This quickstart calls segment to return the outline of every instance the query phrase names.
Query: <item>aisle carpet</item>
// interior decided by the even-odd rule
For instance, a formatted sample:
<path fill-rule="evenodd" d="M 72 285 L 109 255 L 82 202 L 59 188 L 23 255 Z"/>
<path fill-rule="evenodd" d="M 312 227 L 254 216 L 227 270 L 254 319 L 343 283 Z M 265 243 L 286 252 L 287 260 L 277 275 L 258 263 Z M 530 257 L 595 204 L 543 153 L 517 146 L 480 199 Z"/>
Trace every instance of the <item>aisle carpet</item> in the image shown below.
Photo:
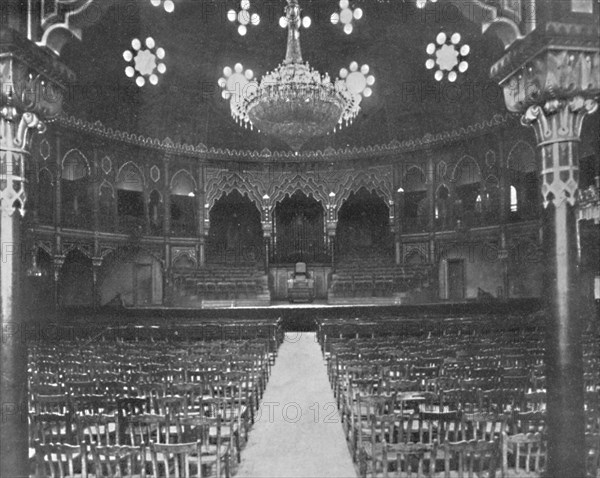
<path fill-rule="evenodd" d="M 314 333 L 287 333 L 284 341 L 279 350 L 279 354 L 261 404 L 259 415 L 249 437 L 249 441 L 242 454 L 242 461 L 235 478 L 284 478 L 288 477 L 305 478 L 353 478 L 357 476 L 345 439 L 331 388 L 328 381 L 326 365 Z"/>

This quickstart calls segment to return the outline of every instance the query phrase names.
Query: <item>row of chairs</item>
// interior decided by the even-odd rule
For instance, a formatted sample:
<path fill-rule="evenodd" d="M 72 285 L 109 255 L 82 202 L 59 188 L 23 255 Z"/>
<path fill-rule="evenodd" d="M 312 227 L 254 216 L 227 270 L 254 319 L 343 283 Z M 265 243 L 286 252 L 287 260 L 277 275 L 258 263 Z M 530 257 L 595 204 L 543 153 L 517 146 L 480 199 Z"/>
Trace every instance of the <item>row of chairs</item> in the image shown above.
<path fill-rule="evenodd" d="M 264 338 L 238 341 L 222 340 L 203 342 L 63 342 L 59 344 L 37 344 L 30 349 L 30 414 L 31 446 L 39 476 L 53 476 L 53 470 L 59 473 L 63 456 L 48 452 L 50 446 L 79 447 L 79 469 L 85 472 L 84 462 L 92 467 L 96 451 L 109 447 L 137 447 L 143 455 L 141 470 L 145 473 L 158 473 L 151 468 L 153 451 L 160 445 L 188 445 L 199 440 L 203 451 L 198 457 L 224 463 L 214 475 L 204 465 L 194 470 L 202 476 L 229 476 L 232 467 L 240 461 L 242 445 L 248 440 L 248 432 L 268 380 L 276 353 Z M 216 447 L 223 450 L 223 456 L 217 459 L 206 450 Z M 194 435 L 186 431 L 192 426 L 198 430 L 206 428 L 206 432 Z M 96 461 L 95 476 L 113 476 L 96 474 L 101 472 Z"/>
<path fill-rule="evenodd" d="M 474 472 L 462 466 L 477 457 L 477 466 L 484 466 L 487 474 L 475 476 L 492 476 L 500 473 L 504 476 L 542 476 L 545 467 L 546 397 L 543 357 L 544 349 L 539 334 L 520 331 L 498 334 L 456 335 L 452 334 L 336 339 L 320 335 L 323 351 L 328 363 L 329 376 L 337 401 L 349 446 L 364 475 L 377 476 L 410 476 L 409 470 L 419 476 L 451 476 Z M 586 429 L 588 473 L 595 478 L 599 474 L 600 430 L 598 359 L 594 351 L 595 337 L 585 343 L 586 367 Z"/>
<path fill-rule="evenodd" d="M 83 446 L 60 443 L 36 444 L 36 477 L 67 478 L 107 477 L 111 478 L 132 477 L 148 478 L 169 477 L 186 477 L 193 478 L 222 477 L 229 478 L 231 474 L 228 448 L 212 447 L 200 440 L 191 443 L 165 444 L 151 443 L 147 445 L 132 446 L 122 445 L 92 446 L 89 451 Z"/>

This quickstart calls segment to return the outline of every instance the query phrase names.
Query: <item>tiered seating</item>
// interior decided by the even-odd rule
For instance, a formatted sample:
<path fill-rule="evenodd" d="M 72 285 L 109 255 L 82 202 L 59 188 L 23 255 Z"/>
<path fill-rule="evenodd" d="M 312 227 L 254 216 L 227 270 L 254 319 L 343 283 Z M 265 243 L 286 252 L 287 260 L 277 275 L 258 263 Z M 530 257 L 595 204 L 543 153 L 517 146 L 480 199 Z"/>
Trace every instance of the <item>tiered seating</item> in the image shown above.
<path fill-rule="evenodd" d="M 268 285 L 263 271 L 259 270 L 255 264 L 242 265 L 222 264 L 209 264 L 201 269 L 178 269 L 173 271 L 173 282 L 176 289 L 181 295 L 198 297 L 199 299 L 208 300 L 252 299 L 268 292 Z"/>
<path fill-rule="evenodd" d="M 369 256 L 355 257 L 348 257 L 340 261 L 336 267 L 336 272 L 333 276 L 329 291 L 330 298 L 351 297 L 391 297 L 395 294 L 425 287 L 430 282 L 431 268 L 429 264 L 414 264 L 396 265 L 393 258 L 374 254 Z"/>
<path fill-rule="evenodd" d="M 354 320 L 350 335 L 339 320 L 323 321 L 319 337 L 328 363 L 328 371 L 348 441 L 363 476 L 453 476 L 479 470 L 475 476 L 543 476 L 546 462 L 546 400 L 543 335 L 535 330 L 486 330 L 487 320 L 478 327 L 471 326 L 470 333 L 422 333 L 417 328 L 410 334 L 376 337 L 376 322 Z M 589 477 L 599 477 L 598 458 L 600 453 L 598 397 L 600 392 L 599 367 L 597 355 L 598 334 L 587 334 L 585 347 L 587 467 Z M 340 333 L 333 337 L 336 326 Z"/>
<path fill-rule="evenodd" d="M 278 334 L 272 338 L 219 339 L 190 342 L 184 335 L 183 340 L 101 341 L 67 341 L 32 345 L 29 352 L 30 442 L 36 476 L 61 476 L 64 470 L 84 476 L 130 476 L 134 475 L 165 476 L 183 463 L 177 456 L 184 456 L 189 475 L 180 470 L 182 476 L 200 476 L 229 477 L 238 462 L 267 383 L 280 341 Z"/>

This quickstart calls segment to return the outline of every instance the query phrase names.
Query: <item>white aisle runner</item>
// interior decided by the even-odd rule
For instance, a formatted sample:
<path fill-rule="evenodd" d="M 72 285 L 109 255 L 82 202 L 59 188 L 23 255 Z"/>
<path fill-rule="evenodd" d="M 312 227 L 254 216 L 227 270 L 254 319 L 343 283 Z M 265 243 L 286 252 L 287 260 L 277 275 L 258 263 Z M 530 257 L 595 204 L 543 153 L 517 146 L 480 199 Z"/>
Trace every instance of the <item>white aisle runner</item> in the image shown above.
<path fill-rule="evenodd" d="M 288 333 L 281 347 L 261 404 L 260 413 L 249 437 L 249 441 L 242 453 L 242 462 L 235 478 L 285 478 L 289 477 L 304 478 L 356 478 L 356 472 L 347 446 L 332 392 L 327 376 L 327 369 L 315 333 Z"/>

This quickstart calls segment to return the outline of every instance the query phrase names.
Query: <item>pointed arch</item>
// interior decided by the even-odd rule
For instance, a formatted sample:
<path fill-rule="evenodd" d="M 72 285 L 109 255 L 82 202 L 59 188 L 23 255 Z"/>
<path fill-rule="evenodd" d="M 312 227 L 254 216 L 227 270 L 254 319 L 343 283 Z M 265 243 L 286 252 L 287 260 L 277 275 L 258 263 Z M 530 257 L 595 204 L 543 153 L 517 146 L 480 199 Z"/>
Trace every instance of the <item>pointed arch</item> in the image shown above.
<path fill-rule="evenodd" d="M 480 183 L 483 177 L 480 165 L 478 163 L 471 155 L 465 155 L 459 159 L 459 160 L 455 166 L 451 177 L 456 186 L 462 186 L 470 184 Z"/>
<path fill-rule="evenodd" d="M 514 144 L 509 152 L 507 161 L 509 170 L 518 171 L 522 173 L 537 172 L 536 154 L 535 150 L 531 145 L 531 144 L 523 140 L 519 140 Z"/>
<path fill-rule="evenodd" d="M 145 183 L 142 169 L 135 163 L 131 161 L 128 161 L 121 166 L 117 174 L 116 185 L 116 189 L 139 192 L 143 192 Z"/>
<path fill-rule="evenodd" d="M 75 181 L 83 179 L 90 176 L 91 172 L 89 162 L 83 153 L 78 149 L 75 148 L 68 151 L 63 157 L 61 164 L 62 171 L 61 172 L 61 179 L 69 181 Z"/>
<path fill-rule="evenodd" d="M 197 185 L 192 175 L 186 169 L 181 169 L 175 173 L 171 179 L 170 186 L 170 190 L 172 195 L 181 196 L 191 196 L 195 194 L 197 189 Z"/>
<path fill-rule="evenodd" d="M 426 191 L 427 188 L 426 177 L 425 173 L 421 167 L 413 165 L 408 168 L 403 176 L 401 185 L 405 192 L 415 192 Z"/>

